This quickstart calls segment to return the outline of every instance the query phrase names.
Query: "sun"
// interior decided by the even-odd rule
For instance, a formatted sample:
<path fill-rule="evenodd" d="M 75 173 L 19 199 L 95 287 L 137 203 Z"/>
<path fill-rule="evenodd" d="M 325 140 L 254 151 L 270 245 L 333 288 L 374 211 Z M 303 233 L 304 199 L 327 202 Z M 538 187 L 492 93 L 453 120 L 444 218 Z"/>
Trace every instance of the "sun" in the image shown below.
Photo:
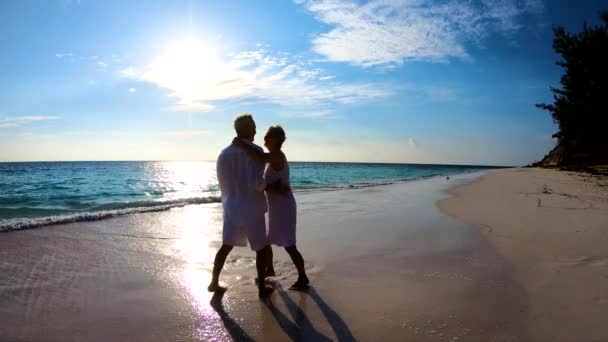
<path fill-rule="evenodd" d="M 210 85 L 222 78 L 222 73 L 226 72 L 225 64 L 219 56 L 214 46 L 193 37 L 185 37 L 169 43 L 147 68 L 141 78 L 153 80 L 174 92 L 170 95 L 179 99 L 177 106 L 190 107 L 203 107 L 210 106 L 200 101 L 206 92 L 212 91 Z M 197 108 L 205 110 L 209 108 Z"/>

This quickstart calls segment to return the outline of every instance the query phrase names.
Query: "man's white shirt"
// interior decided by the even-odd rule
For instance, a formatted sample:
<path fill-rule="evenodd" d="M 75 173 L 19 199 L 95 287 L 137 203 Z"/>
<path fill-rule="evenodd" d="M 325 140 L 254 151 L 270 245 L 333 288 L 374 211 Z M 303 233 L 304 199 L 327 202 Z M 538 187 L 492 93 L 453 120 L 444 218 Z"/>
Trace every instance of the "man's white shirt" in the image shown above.
<path fill-rule="evenodd" d="M 241 148 L 231 145 L 222 150 L 218 158 L 217 165 L 217 176 L 220 187 L 223 207 L 224 211 L 224 226 L 241 227 L 257 220 L 267 212 L 267 204 L 264 192 L 266 185 L 264 178 L 264 171 L 265 163 L 250 158 Z M 263 151 L 261 147 L 247 141 L 246 142 L 257 149 Z"/>

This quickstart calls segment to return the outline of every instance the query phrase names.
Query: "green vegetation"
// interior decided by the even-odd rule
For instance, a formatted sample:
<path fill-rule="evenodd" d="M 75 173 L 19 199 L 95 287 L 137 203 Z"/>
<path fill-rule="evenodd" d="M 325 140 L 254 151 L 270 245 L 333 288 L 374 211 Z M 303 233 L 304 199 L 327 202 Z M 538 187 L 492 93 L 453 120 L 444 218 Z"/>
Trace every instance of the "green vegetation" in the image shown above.
<path fill-rule="evenodd" d="M 565 69 L 565 73 L 561 76 L 561 88 L 550 88 L 554 94 L 554 104 L 537 104 L 538 107 L 550 112 L 555 122 L 559 127 L 559 131 L 554 135 L 558 140 L 557 147 L 539 164 L 544 165 L 567 166 L 583 166 L 608 164 L 608 11 L 601 13 L 602 24 L 595 26 L 589 26 L 585 24 L 581 32 L 575 34 L 567 33 L 563 27 L 554 28 L 555 37 L 553 43 L 553 48 L 563 59 L 556 63 Z"/>

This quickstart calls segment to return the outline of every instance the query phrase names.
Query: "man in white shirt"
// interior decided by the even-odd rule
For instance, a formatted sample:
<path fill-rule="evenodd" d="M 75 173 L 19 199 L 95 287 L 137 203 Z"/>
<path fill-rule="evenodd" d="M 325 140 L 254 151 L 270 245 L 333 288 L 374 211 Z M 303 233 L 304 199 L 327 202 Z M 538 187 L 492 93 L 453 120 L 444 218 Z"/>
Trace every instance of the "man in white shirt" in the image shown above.
<path fill-rule="evenodd" d="M 272 292 L 272 288 L 266 288 L 264 284 L 265 274 L 265 264 L 268 252 L 266 234 L 265 214 L 267 210 L 266 198 L 264 192 L 267 186 L 263 176 L 265 163 L 250 158 L 241 148 L 231 144 L 220 153 L 217 163 L 217 175 L 221 193 L 223 209 L 223 245 L 216 254 L 211 283 L 207 289 L 211 292 L 222 292 L 227 289 L 219 285 L 219 276 L 228 255 L 234 246 L 246 246 L 248 240 L 252 250 L 256 251 L 256 267 L 258 275 L 258 287 L 260 297 L 264 296 Z M 245 114 L 235 118 L 234 125 L 238 138 L 262 151 L 264 150 L 253 143 L 256 132 L 256 126 L 251 114 Z"/>

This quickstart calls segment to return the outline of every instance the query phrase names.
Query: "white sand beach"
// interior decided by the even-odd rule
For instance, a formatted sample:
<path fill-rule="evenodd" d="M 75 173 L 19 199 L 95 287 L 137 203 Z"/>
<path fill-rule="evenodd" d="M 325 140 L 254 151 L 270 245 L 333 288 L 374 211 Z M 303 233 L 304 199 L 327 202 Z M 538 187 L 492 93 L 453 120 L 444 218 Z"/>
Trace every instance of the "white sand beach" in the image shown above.
<path fill-rule="evenodd" d="M 561 194 L 571 181 L 586 185 L 585 197 L 604 196 L 591 180 L 550 171 L 509 170 L 490 173 L 479 182 L 454 189 L 455 198 L 441 201 L 441 209 L 470 223 L 464 223 L 442 214 L 434 202 L 447 196 L 445 189 L 477 178 L 472 174 L 359 189 L 295 194 L 299 205 L 298 246 L 304 256 L 312 287 L 308 293 L 286 291 L 297 275 L 285 252 L 274 247 L 278 276 L 273 278 L 277 290 L 266 303 L 256 298 L 254 253 L 244 248 L 235 249 L 228 259 L 220 280 L 230 287 L 222 299 L 207 292 L 213 256 L 221 242 L 221 206 L 217 204 L 192 205 L 163 212 L 136 214 L 94 222 L 68 224 L 0 234 L 0 339 L 4 341 L 218 341 L 231 340 L 282 341 L 286 340 L 487 341 L 573 340 L 602 340 L 608 336 L 601 325 L 606 309 L 606 233 L 599 228 L 601 220 L 606 218 L 605 199 L 590 199 L 594 209 L 580 210 L 563 209 L 582 204 Z M 545 182 L 553 194 L 541 194 Z M 502 238 L 503 234 L 528 241 Z M 543 207 L 535 206 L 540 195 Z"/>
<path fill-rule="evenodd" d="M 527 304 L 522 313 L 528 317 L 523 326 L 530 341 L 608 341 L 608 178 L 579 173 L 534 168 L 501 170 L 484 176 L 480 181 L 449 190 L 453 197 L 438 203 L 443 211 L 478 227 L 492 248 L 512 265 L 513 279 L 525 290 Z"/>

